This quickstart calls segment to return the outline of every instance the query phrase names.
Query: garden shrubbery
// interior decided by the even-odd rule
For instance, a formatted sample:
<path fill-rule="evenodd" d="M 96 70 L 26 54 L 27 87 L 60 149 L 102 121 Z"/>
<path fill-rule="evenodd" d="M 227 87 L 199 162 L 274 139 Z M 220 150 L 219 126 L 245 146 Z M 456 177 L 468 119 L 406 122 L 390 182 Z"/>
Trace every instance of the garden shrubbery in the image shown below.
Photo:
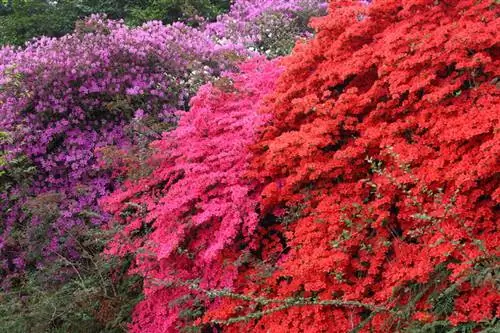
<path fill-rule="evenodd" d="M 75 32 L 59 39 L 40 38 L 22 49 L 0 48 L 0 274 L 3 284 L 0 330 L 75 331 L 83 327 L 96 331 L 169 332 L 187 331 L 270 332 L 498 332 L 499 286 L 499 131 L 500 19 L 496 0 L 387 0 L 363 1 L 331 0 L 327 15 L 311 21 L 315 34 L 306 24 L 310 16 L 323 14 L 323 1 L 238 1 L 214 22 L 196 18 L 192 24 L 150 22 L 134 29 L 96 15 L 79 23 Z M 51 315 L 45 304 L 56 304 Z"/>
<path fill-rule="evenodd" d="M 238 211 L 206 206 L 201 199 L 221 200 L 209 190 L 189 190 L 197 181 L 188 172 L 172 173 L 162 165 L 155 171 L 167 177 L 159 187 L 138 185 L 132 192 L 116 192 L 106 201 L 108 205 L 118 199 L 130 222 L 126 228 L 138 228 L 146 222 L 153 229 L 147 234 L 147 251 L 139 251 L 137 271 L 158 290 L 154 295 L 146 293 L 146 301 L 136 308 L 137 323 L 133 331 L 168 332 L 171 326 L 150 326 L 155 315 L 170 318 L 179 305 L 191 307 L 191 325 L 233 332 L 286 332 L 491 331 L 498 327 L 498 215 L 499 192 L 498 79 L 498 9 L 492 2 L 451 1 L 378 1 L 369 5 L 353 1 L 332 1 L 329 15 L 313 22 L 318 32 L 312 41 L 298 45 L 292 55 L 281 60 L 285 69 L 272 93 L 265 98 L 260 112 L 270 117 L 255 143 L 248 146 L 253 155 L 243 177 L 258 190 L 260 222 L 249 239 L 247 229 L 234 233 L 234 227 L 253 220 L 249 217 L 228 225 L 222 234 L 212 230 Z M 213 244 L 224 245 L 221 258 L 215 257 L 222 269 L 212 271 L 207 264 L 198 274 L 196 260 L 204 259 Z M 183 214 L 167 190 L 188 181 L 174 197 L 191 204 Z M 196 155 L 189 163 L 212 163 L 219 145 L 211 156 Z M 208 142 L 225 132 L 214 126 L 204 132 Z M 214 171 L 213 182 L 220 174 L 217 167 L 198 172 L 209 178 Z M 160 156 L 176 151 L 164 145 L 157 145 Z M 190 127 L 203 131 L 205 122 L 190 121 Z M 218 108 L 231 108 L 231 100 L 217 102 Z M 162 266 L 169 256 L 186 258 Z M 197 150 L 194 138 L 185 159 Z M 240 203 L 235 190 L 230 203 Z M 229 284 L 215 282 L 227 275 Z M 206 231 L 211 235 L 210 243 L 204 242 Z M 244 72 L 241 79 L 256 80 Z M 199 106 L 210 109 L 209 100 Z M 235 151 L 225 142 L 228 154 Z M 149 263 L 141 253 L 149 253 Z M 248 204 L 255 196 L 247 195 Z"/>

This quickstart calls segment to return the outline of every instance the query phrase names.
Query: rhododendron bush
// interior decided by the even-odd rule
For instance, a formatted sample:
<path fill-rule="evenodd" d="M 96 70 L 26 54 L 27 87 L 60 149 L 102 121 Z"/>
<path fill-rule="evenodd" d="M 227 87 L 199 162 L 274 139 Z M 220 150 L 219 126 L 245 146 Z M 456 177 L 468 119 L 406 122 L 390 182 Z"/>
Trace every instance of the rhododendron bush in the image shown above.
<path fill-rule="evenodd" d="M 471 331 L 495 326 L 500 304 L 498 288 L 499 210 L 500 194 L 498 161 L 500 150 L 499 117 L 499 12 L 496 2 L 460 0 L 436 1 L 373 1 L 369 6 L 347 1 L 331 1 L 328 16 L 314 21 L 318 34 L 310 43 L 299 45 L 285 61 L 286 69 L 264 111 L 272 115 L 271 124 L 264 128 L 262 138 L 255 147 L 251 175 L 265 185 L 260 200 L 263 215 L 280 217 L 259 240 L 258 263 L 241 267 L 238 282 L 217 309 L 206 313 L 204 322 L 224 324 L 227 331 L 244 332 L 389 332 L 405 330 L 426 331 L 445 331 L 456 325 L 458 331 Z M 272 269 L 263 270 L 264 263 Z"/>
<path fill-rule="evenodd" d="M 17 251 L 26 251 L 31 256 L 52 256 L 61 248 L 71 248 L 72 237 L 67 237 L 68 230 L 86 223 L 98 224 L 107 218 L 96 211 L 95 200 L 109 191 L 110 177 L 106 172 L 99 171 L 95 162 L 95 149 L 109 145 L 127 146 L 134 141 L 129 124 L 133 118 L 151 117 L 167 124 L 173 120 L 173 110 L 183 107 L 196 85 L 230 65 L 226 54 L 239 52 L 234 46 L 219 46 L 196 30 L 180 24 L 166 26 L 153 22 L 132 30 L 119 23 L 94 17 L 79 26 L 74 34 L 58 39 L 41 39 L 20 52 L 7 48 L 2 50 L 0 69 L 1 73 L 0 108 L 2 129 L 10 133 L 12 140 L 5 148 L 11 157 L 25 156 L 37 167 L 37 174 L 28 189 L 14 186 L 2 194 L 2 225 L 0 241 L 0 252 L 2 256 L 2 271 L 16 270 L 11 261 L 21 270 L 27 258 L 12 256 Z M 11 241 L 12 231 L 28 218 L 32 229 L 25 245 Z M 42 233 L 42 238 L 35 239 L 36 233 Z M 74 258 L 77 253 L 67 253 Z"/>
<path fill-rule="evenodd" d="M 251 155 L 247 147 L 255 141 L 257 128 L 265 122 L 267 116 L 256 113 L 262 103 L 262 97 L 273 90 L 276 78 L 280 72 L 277 63 L 257 58 L 241 65 L 239 74 L 227 75 L 214 83 L 204 86 L 192 100 L 191 111 L 180 118 L 177 128 L 152 144 L 155 152 L 150 161 L 155 170 L 147 177 L 136 181 L 127 181 L 122 189 L 103 201 L 103 207 L 116 214 L 117 220 L 126 224 L 123 230 L 110 245 L 107 253 L 117 255 L 136 254 L 135 265 L 132 272 L 145 276 L 145 300 L 136 307 L 132 329 L 137 332 L 159 332 L 174 331 L 183 321 L 193 320 L 182 311 L 190 306 L 207 307 L 211 304 L 203 298 L 204 294 L 190 289 L 186 282 L 197 280 L 197 285 L 203 289 L 232 288 L 239 267 L 235 263 L 241 247 L 252 241 L 258 222 L 257 209 L 258 184 L 246 178 L 245 173 Z"/>

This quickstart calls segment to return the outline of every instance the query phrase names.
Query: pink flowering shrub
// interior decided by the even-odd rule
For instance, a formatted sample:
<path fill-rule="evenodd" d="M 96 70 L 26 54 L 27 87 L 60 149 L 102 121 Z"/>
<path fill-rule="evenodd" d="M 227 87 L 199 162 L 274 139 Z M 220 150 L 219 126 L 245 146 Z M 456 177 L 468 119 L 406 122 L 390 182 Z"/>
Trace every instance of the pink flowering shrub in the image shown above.
<path fill-rule="evenodd" d="M 194 281 L 201 289 L 230 288 L 237 273 L 237 265 L 229 262 L 242 247 L 248 246 L 258 223 L 257 206 L 258 193 L 257 184 L 246 179 L 245 174 L 250 156 L 248 147 L 256 138 L 256 129 L 265 122 L 267 116 L 257 113 L 263 102 L 263 96 L 272 91 L 276 80 L 281 70 L 277 63 L 258 58 L 240 65 L 241 73 L 227 75 L 215 83 L 203 86 L 191 103 L 191 111 L 182 116 L 176 129 L 151 145 L 156 149 L 150 163 L 156 167 L 150 176 L 137 181 L 127 181 L 121 189 L 102 201 L 102 206 L 115 216 L 116 220 L 124 225 L 123 232 L 119 233 L 109 247 L 107 254 L 123 256 L 131 253 L 136 255 L 133 272 L 145 276 L 144 290 L 145 298 L 135 309 L 132 332 L 175 332 L 177 326 L 188 323 L 202 313 L 186 315 L 185 308 L 210 307 L 210 303 L 198 292 L 181 282 Z"/>

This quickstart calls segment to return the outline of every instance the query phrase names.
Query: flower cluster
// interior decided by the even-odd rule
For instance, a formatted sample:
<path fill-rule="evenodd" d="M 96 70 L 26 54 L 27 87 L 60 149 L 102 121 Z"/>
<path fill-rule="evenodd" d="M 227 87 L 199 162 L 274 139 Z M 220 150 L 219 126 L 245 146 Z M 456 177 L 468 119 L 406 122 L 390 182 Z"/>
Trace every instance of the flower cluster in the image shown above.
<path fill-rule="evenodd" d="M 183 318 L 179 316 L 182 309 L 199 301 L 195 292 L 188 289 L 182 282 L 197 279 L 199 286 L 204 289 L 221 288 L 231 288 L 238 269 L 237 265 L 225 265 L 224 261 L 238 253 L 241 244 L 250 242 L 255 232 L 258 222 L 257 210 L 258 186 L 256 182 L 246 179 L 245 174 L 251 155 L 247 147 L 255 141 L 257 128 L 265 123 L 266 115 L 256 113 L 262 103 L 262 97 L 272 91 L 277 77 L 281 71 L 276 62 L 256 58 L 241 65 L 239 74 L 225 76 L 214 83 L 202 87 L 192 102 L 191 110 L 180 118 L 177 129 L 163 135 L 162 139 L 151 144 L 155 151 L 150 162 L 156 167 L 150 175 L 137 181 L 129 181 L 101 203 L 104 208 L 115 215 L 117 221 L 125 225 L 123 230 L 110 245 L 107 254 L 121 255 L 136 254 L 134 272 L 145 277 L 145 300 L 138 305 L 134 313 L 133 332 L 161 332 L 172 331 Z M 185 297 L 181 304 L 175 304 L 176 298 Z"/>
<path fill-rule="evenodd" d="M 312 36 L 308 28 L 309 18 L 326 14 L 327 3 L 323 0 L 294 0 L 290 1 L 274 0 L 240 0 L 233 4 L 229 13 L 222 15 L 217 22 L 208 24 L 205 28 L 220 41 L 245 45 L 251 49 L 258 51 L 270 57 L 288 54 L 298 38 Z"/>

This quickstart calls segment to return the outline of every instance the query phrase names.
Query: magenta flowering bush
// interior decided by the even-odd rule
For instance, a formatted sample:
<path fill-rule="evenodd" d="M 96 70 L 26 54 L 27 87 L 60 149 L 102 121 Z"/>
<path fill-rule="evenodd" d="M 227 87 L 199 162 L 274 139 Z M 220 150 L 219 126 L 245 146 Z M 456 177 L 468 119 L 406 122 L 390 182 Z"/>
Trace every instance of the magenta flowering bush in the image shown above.
<path fill-rule="evenodd" d="M 214 83 L 203 86 L 192 100 L 192 110 L 181 117 L 177 128 L 152 143 L 155 152 L 149 162 L 155 170 L 148 176 L 136 181 L 126 181 L 121 188 L 101 201 L 102 207 L 114 215 L 114 221 L 125 226 L 108 245 L 107 254 L 118 256 L 135 256 L 131 272 L 144 277 L 144 299 L 135 307 L 131 332 L 178 332 L 181 327 L 190 324 L 203 313 L 187 315 L 186 311 L 192 306 L 209 308 L 213 305 L 201 292 L 192 290 L 181 282 L 197 280 L 200 288 L 231 288 L 238 272 L 238 266 L 229 264 L 254 236 L 258 223 L 257 205 L 259 193 L 259 184 L 247 178 L 246 174 L 251 156 L 249 146 L 258 138 L 258 129 L 270 118 L 265 114 L 259 113 L 259 108 L 267 102 L 263 97 L 272 92 L 282 69 L 277 60 L 270 61 L 261 56 L 240 64 L 240 73 L 227 75 Z"/>

